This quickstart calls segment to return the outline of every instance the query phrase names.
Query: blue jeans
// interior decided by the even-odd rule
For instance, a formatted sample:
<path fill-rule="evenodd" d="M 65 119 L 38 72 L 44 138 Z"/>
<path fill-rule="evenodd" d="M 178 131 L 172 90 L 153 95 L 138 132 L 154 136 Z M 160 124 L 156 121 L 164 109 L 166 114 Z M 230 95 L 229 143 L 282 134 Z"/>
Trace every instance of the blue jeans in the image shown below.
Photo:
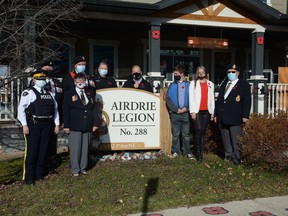
<path fill-rule="evenodd" d="M 190 148 L 190 119 L 189 112 L 181 114 L 171 113 L 172 136 L 172 153 L 178 153 L 176 154 L 180 155 L 180 133 L 182 134 L 182 138 L 184 151 L 184 155 L 190 154 L 191 153 Z"/>

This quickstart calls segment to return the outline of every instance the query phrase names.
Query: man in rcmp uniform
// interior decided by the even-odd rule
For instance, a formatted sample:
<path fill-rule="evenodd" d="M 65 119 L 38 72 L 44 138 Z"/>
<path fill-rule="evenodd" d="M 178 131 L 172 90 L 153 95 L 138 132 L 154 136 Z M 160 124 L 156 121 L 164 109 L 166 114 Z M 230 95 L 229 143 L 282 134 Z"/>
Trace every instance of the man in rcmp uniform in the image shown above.
<path fill-rule="evenodd" d="M 62 81 L 54 76 L 58 75 L 56 74 L 58 73 L 54 71 L 54 61 L 50 60 L 46 60 L 41 66 L 41 70 L 46 74 L 46 84 L 43 88 L 48 92 L 52 93 L 53 97 L 56 99 L 58 106 L 59 120 L 60 118 L 60 125 L 61 125 L 63 121 L 62 112 L 62 100 L 63 96 L 62 85 Z M 51 128 L 50 138 L 50 142 L 48 146 L 47 154 L 46 159 L 46 164 L 47 172 L 51 174 L 57 174 L 57 172 L 55 169 L 57 150 L 57 134 L 54 133 L 54 127 Z"/>
<path fill-rule="evenodd" d="M 80 73 L 75 75 L 74 79 L 75 83 L 75 87 L 67 92 L 66 91 L 63 103 L 64 130 L 65 133 L 69 135 L 68 138 L 70 157 L 71 173 L 72 171 L 73 176 L 77 177 L 81 174 L 87 174 L 88 158 L 88 149 L 92 131 L 96 131 L 99 121 L 94 99 L 95 97 L 94 91 L 90 90 L 85 84 L 86 80 L 86 74 Z"/>
<path fill-rule="evenodd" d="M 97 90 L 101 89 L 106 88 L 118 87 L 117 86 L 115 79 L 112 76 L 108 75 L 108 67 L 107 63 L 103 62 L 102 61 L 99 65 L 98 70 L 98 74 L 95 75 L 94 79 L 95 85 L 95 89 Z"/>
<path fill-rule="evenodd" d="M 248 122 L 249 118 L 250 111 L 251 105 L 251 94 L 250 85 L 246 82 L 239 79 L 240 70 L 238 66 L 234 64 L 230 64 L 227 68 L 227 76 L 228 80 L 221 85 L 215 108 L 215 121 L 219 123 L 223 141 L 225 154 L 225 160 L 232 161 L 235 165 L 239 165 L 241 163 L 239 147 L 239 138 L 242 133 L 242 127 L 244 123 Z"/>
<path fill-rule="evenodd" d="M 46 82 L 46 76 L 44 72 L 40 70 L 38 70 L 32 73 L 33 79 L 32 86 L 23 91 L 18 108 L 18 120 L 22 123 L 24 137 L 26 142 L 25 147 L 23 181 L 24 179 L 26 184 L 34 184 L 34 180 L 43 180 L 44 176 L 44 168 L 48 145 L 49 145 L 50 133 L 54 121 L 54 132 L 56 135 L 59 131 L 59 115 L 57 109 L 57 103 L 52 94 L 44 89 Z"/>
<path fill-rule="evenodd" d="M 148 91 L 153 93 L 153 89 L 149 82 L 142 77 L 142 72 L 140 66 L 136 65 L 135 64 L 132 68 L 132 77 L 127 80 L 124 84 L 123 87 L 139 89 Z"/>

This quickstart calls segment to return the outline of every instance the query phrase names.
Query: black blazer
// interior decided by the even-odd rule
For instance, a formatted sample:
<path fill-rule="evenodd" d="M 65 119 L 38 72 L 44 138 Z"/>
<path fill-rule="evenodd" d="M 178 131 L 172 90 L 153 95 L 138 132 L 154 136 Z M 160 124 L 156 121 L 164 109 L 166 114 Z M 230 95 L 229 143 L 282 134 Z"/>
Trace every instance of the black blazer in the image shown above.
<path fill-rule="evenodd" d="M 68 128 L 72 131 L 89 132 L 91 132 L 93 126 L 97 126 L 98 128 L 99 120 L 98 109 L 96 108 L 95 99 L 94 101 L 95 95 L 91 90 L 85 88 L 85 92 L 87 97 L 89 101 L 85 106 L 83 105 L 79 96 L 76 91 L 74 86 L 73 90 L 71 89 L 65 93 L 65 95 L 63 103 L 63 110 L 64 128 Z"/>
<path fill-rule="evenodd" d="M 145 90 L 153 93 L 153 88 L 148 81 L 143 78 L 142 79 L 142 80 L 140 84 L 139 85 L 138 89 Z M 133 78 L 129 78 L 124 84 L 123 87 L 132 88 L 134 88 L 135 80 L 134 82 Z"/>
<path fill-rule="evenodd" d="M 236 126 L 242 124 L 242 118 L 249 118 L 251 106 L 251 92 L 250 85 L 246 82 L 239 79 L 238 81 L 229 94 L 225 100 L 224 97 L 224 92 L 228 81 L 225 82 L 221 85 L 215 108 L 215 115 L 217 119 L 220 124 L 232 125 Z"/>

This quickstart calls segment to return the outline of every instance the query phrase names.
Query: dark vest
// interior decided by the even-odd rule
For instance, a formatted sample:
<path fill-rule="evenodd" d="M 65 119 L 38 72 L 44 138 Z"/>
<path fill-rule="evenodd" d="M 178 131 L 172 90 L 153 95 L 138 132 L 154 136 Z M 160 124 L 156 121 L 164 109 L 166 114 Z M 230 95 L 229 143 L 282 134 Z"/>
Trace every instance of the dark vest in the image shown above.
<path fill-rule="evenodd" d="M 50 93 L 46 91 L 46 93 L 39 93 L 35 88 L 31 88 L 34 92 L 36 96 L 36 100 L 31 103 L 28 107 L 27 109 L 30 111 L 31 115 L 38 117 L 39 116 L 45 117 L 46 116 L 54 116 L 54 100 Z"/>

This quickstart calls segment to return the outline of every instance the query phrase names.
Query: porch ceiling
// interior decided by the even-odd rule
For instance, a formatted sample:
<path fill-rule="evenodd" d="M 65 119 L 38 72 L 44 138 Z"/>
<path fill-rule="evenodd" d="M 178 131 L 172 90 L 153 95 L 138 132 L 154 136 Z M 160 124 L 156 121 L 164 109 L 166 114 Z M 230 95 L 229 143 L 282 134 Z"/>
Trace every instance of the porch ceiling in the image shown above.
<path fill-rule="evenodd" d="M 160 11 L 171 6 L 172 7 L 188 0 L 132 0 L 105 0 L 101 1 L 89 0 L 84 0 L 84 11 L 97 12 L 102 12 L 112 14 L 133 15 L 149 17 L 153 12 Z M 237 8 L 248 13 L 249 16 L 258 18 L 264 21 L 266 25 L 271 25 L 288 26 L 288 15 L 282 13 L 262 2 L 258 0 L 217 0 L 231 8 Z M 142 22 L 147 22 L 147 19 L 143 19 Z M 114 19 L 122 19 L 116 16 Z"/>

